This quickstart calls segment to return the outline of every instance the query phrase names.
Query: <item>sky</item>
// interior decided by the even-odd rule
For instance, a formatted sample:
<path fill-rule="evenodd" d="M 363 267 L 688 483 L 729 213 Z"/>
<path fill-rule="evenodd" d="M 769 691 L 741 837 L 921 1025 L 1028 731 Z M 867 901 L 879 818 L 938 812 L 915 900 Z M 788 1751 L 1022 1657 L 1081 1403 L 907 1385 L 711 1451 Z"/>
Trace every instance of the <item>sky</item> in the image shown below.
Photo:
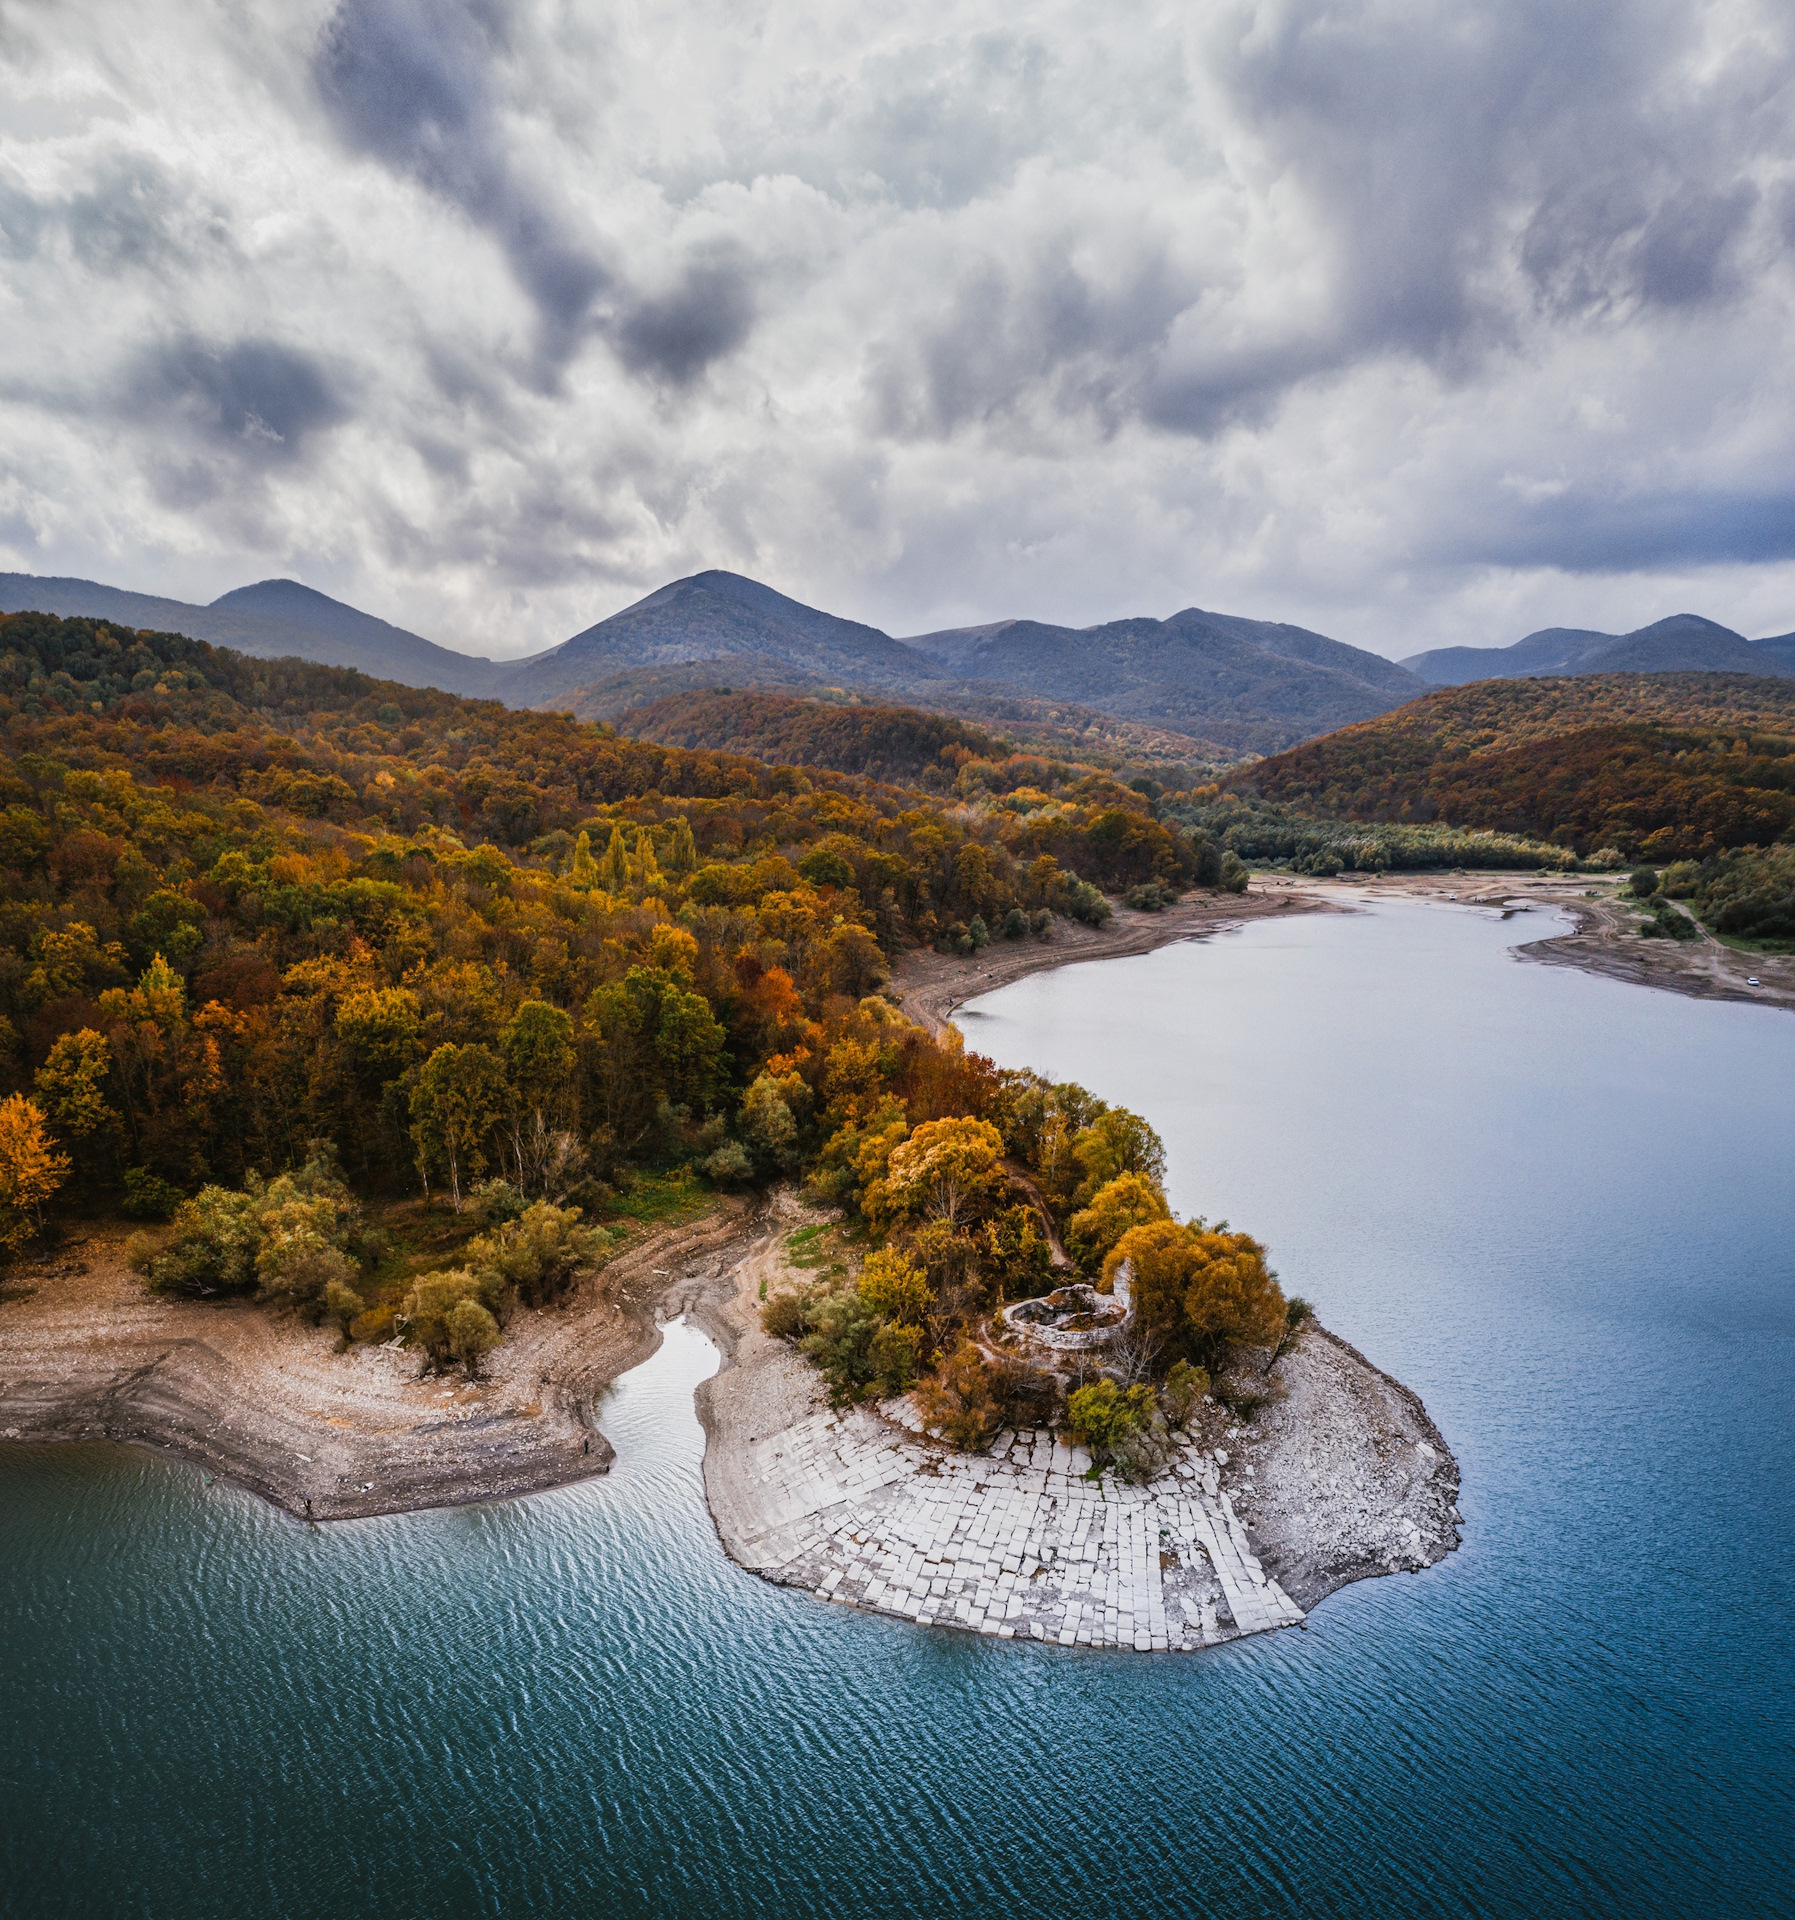
<path fill-rule="evenodd" d="M 251 580 L 286 574 L 446 644 L 505 657 L 551 645 L 674 577 L 720 566 L 897 634 L 1019 615 L 1074 625 L 1189 606 L 1297 622 L 1397 658 L 1436 644 L 1502 645 L 1547 624 L 1623 630 L 1687 610 L 1756 636 L 1795 629 L 1795 11 L 1783 0 L 1030 0 L 789 0 L 0 0 L 0 570 L 76 575 L 200 602 Z"/>

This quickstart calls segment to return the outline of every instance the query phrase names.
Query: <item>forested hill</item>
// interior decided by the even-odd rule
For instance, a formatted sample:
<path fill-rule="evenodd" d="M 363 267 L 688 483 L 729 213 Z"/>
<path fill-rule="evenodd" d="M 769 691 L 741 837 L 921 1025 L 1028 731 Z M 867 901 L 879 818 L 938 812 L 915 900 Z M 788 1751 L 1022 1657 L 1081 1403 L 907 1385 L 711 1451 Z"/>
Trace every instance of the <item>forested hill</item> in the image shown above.
<path fill-rule="evenodd" d="M 1228 787 L 1309 814 L 1344 820 L 1434 822 L 1536 836 L 1587 854 L 1611 848 L 1627 857 L 1659 861 L 1704 858 L 1728 848 L 1775 843 L 1795 822 L 1795 684 L 1756 676 L 1654 673 L 1476 683 L 1431 694 L 1399 710 L 1258 763 L 1231 778 Z"/>
<path fill-rule="evenodd" d="M 831 703 L 785 695 L 719 690 L 674 694 L 628 713 L 627 730 L 636 737 L 686 748 L 735 751 L 776 763 L 828 768 L 913 786 L 927 776 L 950 783 L 966 760 L 1005 760 L 1013 749 L 994 735 L 957 719 L 912 708 L 873 703 Z"/>
<path fill-rule="evenodd" d="M 109 622 L 131 629 L 171 630 L 264 659 L 294 657 L 354 668 L 407 684 L 472 695 L 496 694 L 500 678 L 521 663 L 500 663 L 445 648 L 290 580 L 268 580 L 227 593 L 206 607 L 120 589 L 89 580 L 0 573 L 0 613 L 31 610 Z"/>
<path fill-rule="evenodd" d="M 912 940 L 958 946 L 1050 929 L 1053 914 L 1104 915 L 1099 887 L 1190 883 L 1219 865 L 1215 853 L 1156 820 L 1142 796 L 1090 775 L 1070 789 L 993 794 L 974 783 L 946 802 L 871 781 L 623 739 L 605 727 L 371 680 L 353 670 L 249 658 L 184 638 L 24 613 L 0 621 L 0 1069 L 16 1090 L 36 1089 L 84 1179 L 109 1192 L 133 1168 L 179 1187 L 293 1162 L 313 1135 L 333 1140 L 358 1182 L 408 1188 L 421 1150 L 409 1117 L 419 1072 L 446 1047 L 494 1049 L 527 1002 L 558 1010 L 587 1076 L 582 1138 L 605 1165 L 717 1122 L 713 1150 L 754 1078 L 774 1059 L 794 1142 L 828 1110 L 827 1035 Z M 897 1075 L 919 1042 L 909 1039 L 885 1062 L 874 1044 L 857 1072 Z M 913 1116 L 939 1110 L 957 1068 L 932 1092 L 912 1087 Z"/>

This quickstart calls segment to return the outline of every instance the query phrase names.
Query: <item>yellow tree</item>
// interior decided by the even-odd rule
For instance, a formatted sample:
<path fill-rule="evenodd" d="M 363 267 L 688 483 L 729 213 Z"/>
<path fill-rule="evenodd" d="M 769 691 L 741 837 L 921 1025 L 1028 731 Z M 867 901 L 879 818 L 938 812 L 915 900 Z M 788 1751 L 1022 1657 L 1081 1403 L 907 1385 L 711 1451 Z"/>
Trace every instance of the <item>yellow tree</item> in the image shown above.
<path fill-rule="evenodd" d="M 1170 1210 L 1161 1192 L 1145 1174 L 1129 1172 L 1114 1177 L 1096 1191 L 1088 1206 L 1074 1214 L 1069 1224 L 1069 1237 L 1075 1250 L 1088 1262 L 1103 1257 L 1131 1228 L 1170 1218 Z"/>
<path fill-rule="evenodd" d="M 71 1164 L 66 1156 L 56 1152 L 43 1114 L 34 1101 L 18 1094 L 0 1102 L 0 1250 L 13 1254 L 42 1226 L 42 1207 L 62 1185 Z"/>
<path fill-rule="evenodd" d="M 1287 1306 L 1260 1244 L 1247 1235 L 1208 1228 L 1200 1219 L 1183 1226 L 1167 1218 L 1130 1229 L 1112 1248 L 1103 1271 L 1111 1281 L 1124 1261 L 1129 1262 L 1134 1310 L 1149 1341 L 1174 1356 L 1185 1355 L 1213 1371 L 1226 1363 L 1233 1349 L 1276 1345 L 1287 1325 Z"/>
<path fill-rule="evenodd" d="M 922 1124 L 891 1152 L 884 1177 L 867 1192 L 865 1209 L 873 1218 L 899 1219 L 927 1213 L 952 1227 L 997 1190 L 1002 1179 L 1003 1138 L 995 1125 L 971 1117 L 952 1117 Z"/>

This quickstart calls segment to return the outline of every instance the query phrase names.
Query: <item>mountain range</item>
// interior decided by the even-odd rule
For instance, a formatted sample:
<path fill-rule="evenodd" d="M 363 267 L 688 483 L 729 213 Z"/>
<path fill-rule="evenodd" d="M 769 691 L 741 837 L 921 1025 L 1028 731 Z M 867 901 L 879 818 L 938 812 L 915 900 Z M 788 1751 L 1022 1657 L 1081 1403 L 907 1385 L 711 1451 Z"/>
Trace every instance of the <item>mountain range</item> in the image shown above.
<path fill-rule="evenodd" d="M 1021 618 L 902 637 L 807 606 L 747 577 L 713 569 L 668 584 L 545 652 L 504 662 L 443 647 L 288 579 L 263 580 L 201 606 L 76 579 L 0 573 L 0 611 L 35 610 L 185 634 L 263 658 L 292 655 L 446 692 L 497 698 L 515 707 L 560 708 L 625 724 L 630 711 L 695 688 L 847 696 L 908 705 L 1021 732 L 1066 753 L 1085 740 L 1152 742 L 1156 756 L 1212 760 L 1271 753 L 1399 707 L 1434 686 L 1478 679 L 1590 673 L 1695 671 L 1795 675 L 1795 634 L 1753 643 L 1712 621 L 1681 614 L 1626 635 L 1548 628 L 1506 648 L 1433 650 L 1401 663 L 1296 626 L 1189 608 L 1164 619 L 1128 618 L 1076 629 Z"/>
<path fill-rule="evenodd" d="M 1443 647 L 1410 657 L 1401 664 L 1430 685 L 1459 685 L 1482 680 L 1625 672 L 1723 672 L 1774 676 L 1795 675 L 1795 633 L 1752 642 L 1730 629 L 1694 614 L 1678 614 L 1625 634 L 1570 628 L 1542 629 L 1505 648 Z"/>
<path fill-rule="evenodd" d="M 288 579 L 268 580 L 229 592 L 207 606 L 125 590 L 83 579 L 0 572 L 0 612 L 32 611 L 108 620 L 137 629 L 180 633 L 259 658 L 299 657 L 324 664 L 355 667 L 377 677 L 464 695 L 495 694 L 500 676 L 520 663 L 501 663 L 445 648 Z"/>

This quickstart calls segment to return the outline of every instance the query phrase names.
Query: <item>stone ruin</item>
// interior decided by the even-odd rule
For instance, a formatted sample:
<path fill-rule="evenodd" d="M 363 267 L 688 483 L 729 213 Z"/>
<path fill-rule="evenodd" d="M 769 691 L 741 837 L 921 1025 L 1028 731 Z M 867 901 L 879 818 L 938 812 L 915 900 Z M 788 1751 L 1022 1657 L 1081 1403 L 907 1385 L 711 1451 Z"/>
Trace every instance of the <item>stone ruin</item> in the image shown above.
<path fill-rule="evenodd" d="M 1019 1301 L 1003 1309 L 1002 1321 L 1023 1343 L 1056 1352 L 1086 1352 L 1110 1347 L 1133 1322 L 1130 1266 L 1125 1260 L 1115 1276 L 1113 1293 L 1105 1294 L 1086 1283 L 1071 1283 L 1045 1296 Z"/>

